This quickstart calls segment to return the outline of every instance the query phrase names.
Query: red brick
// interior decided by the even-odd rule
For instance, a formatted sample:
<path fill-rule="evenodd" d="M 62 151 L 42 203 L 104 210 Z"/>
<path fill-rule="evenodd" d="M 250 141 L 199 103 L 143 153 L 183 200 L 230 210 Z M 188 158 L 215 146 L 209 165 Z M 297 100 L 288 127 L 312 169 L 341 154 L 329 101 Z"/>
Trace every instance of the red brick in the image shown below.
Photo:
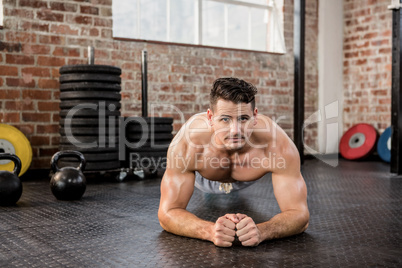
<path fill-rule="evenodd" d="M 51 25 L 50 32 L 62 35 L 78 35 L 79 31 L 76 29 L 72 29 L 70 26 L 66 25 Z"/>
<path fill-rule="evenodd" d="M 382 54 L 388 54 L 388 55 L 392 54 L 392 48 L 390 47 L 386 48 L 379 49 L 379 53 Z"/>
<path fill-rule="evenodd" d="M 378 36 L 378 33 L 376 32 L 371 32 L 373 33 L 368 33 L 363 36 L 364 39 L 370 39 L 374 38 Z"/>
<path fill-rule="evenodd" d="M 21 110 L 25 111 L 29 110 L 33 110 L 35 109 L 34 105 L 32 101 L 25 101 L 17 100 L 14 100 L 10 101 L 6 101 L 5 104 L 5 108 L 8 110 L 16 110 L 21 111 Z"/>
<path fill-rule="evenodd" d="M 34 63 L 34 56 L 30 55 L 29 56 L 21 55 L 10 54 L 6 54 L 6 63 L 8 64 L 12 64 L 29 65 L 33 65 Z"/>
<path fill-rule="evenodd" d="M 44 89 L 58 89 L 59 87 L 59 81 L 55 79 L 42 79 L 42 78 L 38 80 L 38 87 Z"/>
<path fill-rule="evenodd" d="M 81 36 L 92 36 L 94 37 L 99 36 L 99 30 L 96 28 L 82 28 L 81 31 Z"/>
<path fill-rule="evenodd" d="M 65 44 L 65 37 L 63 36 L 46 35 L 42 35 L 40 36 L 39 37 L 39 43 L 52 44 L 58 45 Z"/>
<path fill-rule="evenodd" d="M 33 76 L 45 77 L 49 77 L 50 75 L 50 70 L 49 68 L 33 67 L 24 67 L 26 68 L 22 68 L 21 71 L 22 75 L 27 74 L 29 74 Z"/>
<path fill-rule="evenodd" d="M 18 76 L 18 69 L 17 67 L 7 66 L 1 65 L 0 68 L 0 75 L 3 76 Z"/>
<path fill-rule="evenodd" d="M 81 24 L 91 25 L 93 20 L 92 17 L 88 16 L 78 15 L 66 15 L 66 22 L 72 23 Z"/>
<path fill-rule="evenodd" d="M 30 44 L 27 44 L 23 45 L 23 53 L 28 54 L 49 54 L 50 52 L 50 47 L 45 45 L 38 45 Z"/>
<path fill-rule="evenodd" d="M 47 10 L 43 10 L 37 11 L 37 18 L 41 20 L 57 22 L 63 22 L 64 20 L 64 15 L 59 13 L 55 13 L 50 10 L 46 9 Z"/>
<path fill-rule="evenodd" d="M 65 58 L 55 57 L 39 56 L 37 60 L 37 64 L 40 66 L 61 66 L 65 65 Z"/>
<path fill-rule="evenodd" d="M 19 6 L 24 7 L 41 8 L 47 8 L 47 3 L 43 1 L 33 0 L 20 0 L 19 2 Z"/>
<path fill-rule="evenodd" d="M 58 152 L 58 148 L 40 148 L 39 151 L 39 156 L 44 157 L 46 156 L 51 157 L 57 152 Z M 50 137 L 51 139 L 51 144 L 54 145 L 58 145 L 60 137 L 56 136 L 58 137 Z M 57 141 L 57 143 L 54 143 L 55 138 Z M 55 132 L 47 132 L 50 133 L 57 133 Z"/>
<path fill-rule="evenodd" d="M 78 8 L 78 6 L 79 5 L 70 3 L 56 2 L 51 2 L 50 4 L 50 8 L 53 10 L 61 11 L 72 12 L 76 12 Z"/>
<path fill-rule="evenodd" d="M 28 87 L 30 88 L 35 87 L 35 81 L 31 79 L 29 81 L 25 81 L 25 79 L 19 78 L 6 78 L 6 82 L 7 86 L 14 87 Z"/>
<path fill-rule="evenodd" d="M 34 135 L 36 136 L 31 136 L 30 138 L 30 142 L 32 146 L 38 146 L 50 144 L 50 141 L 49 136 L 38 136 Z"/>
<path fill-rule="evenodd" d="M 94 18 L 94 26 L 108 27 L 111 28 L 112 26 L 112 20 L 110 19 L 98 18 Z"/>
<path fill-rule="evenodd" d="M 32 10 L 23 9 L 13 8 L 11 9 L 3 5 L 4 11 L 4 16 L 17 17 L 27 19 L 32 19 L 34 18 L 34 14 Z"/>
<path fill-rule="evenodd" d="M 80 12 L 84 14 L 99 15 L 99 8 L 92 6 L 80 6 Z"/>
<path fill-rule="evenodd" d="M 37 125 L 36 128 L 38 134 L 56 133 L 58 133 L 60 128 L 58 124 L 48 124 L 44 125 Z"/>
<path fill-rule="evenodd" d="M 0 99 L 15 99 L 20 98 L 21 94 L 20 95 L 20 90 L 6 90 L 2 89 L 1 91 L 0 89 Z"/>
<path fill-rule="evenodd" d="M 185 73 L 187 74 L 191 73 L 191 67 L 187 66 L 179 65 L 172 65 L 171 67 L 171 71 L 175 73 Z"/>
<path fill-rule="evenodd" d="M 22 121 L 25 122 L 44 122 L 46 123 L 50 122 L 51 114 L 49 113 L 36 113 L 38 112 L 31 113 L 27 112 L 23 112 L 21 113 L 22 117 Z"/>
<path fill-rule="evenodd" d="M 13 113 L 5 112 L 7 113 L 3 113 L 3 120 L 0 122 L 5 123 L 19 123 L 20 121 L 20 115 L 19 111 L 18 113 Z"/>
<path fill-rule="evenodd" d="M 209 75 L 213 74 L 213 69 L 210 67 L 198 66 L 196 66 L 192 68 L 192 72 L 195 74 L 205 74 Z"/>
<path fill-rule="evenodd" d="M 59 47 L 56 47 L 53 52 L 53 55 L 56 56 L 80 57 L 80 49 L 78 48 Z"/>
<path fill-rule="evenodd" d="M 49 100 L 51 97 L 51 92 L 49 91 L 41 90 L 37 90 L 32 89 L 28 90 L 24 90 L 22 93 L 23 100 L 24 99 L 41 100 Z"/>
<path fill-rule="evenodd" d="M 41 111 L 58 111 L 59 109 L 59 102 L 53 102 L 45 101 L 47 102 L 38 101 L 38 110 Z"/>
<path fill-rule="evenodd" d="M 48 23 L 44 24 L 39 22 L 23 21 L 21 21 L 20 26 L 22 30 L 27 31 L 36 31 L 49 32 L 49 25 Z"/>

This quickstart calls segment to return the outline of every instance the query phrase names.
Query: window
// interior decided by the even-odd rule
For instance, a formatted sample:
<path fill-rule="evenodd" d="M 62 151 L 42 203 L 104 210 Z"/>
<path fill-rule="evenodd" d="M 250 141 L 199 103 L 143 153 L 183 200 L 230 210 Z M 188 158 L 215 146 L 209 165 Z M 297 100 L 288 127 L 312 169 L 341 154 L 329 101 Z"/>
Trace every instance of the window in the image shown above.
<path fill-rule="evenodd" d="M 113 0 L 113 36 L 115 37 L 150 40 L 210 46 L 285 53 L 285 48 L 283 30 L 283 0 L 151 0 Z"/>

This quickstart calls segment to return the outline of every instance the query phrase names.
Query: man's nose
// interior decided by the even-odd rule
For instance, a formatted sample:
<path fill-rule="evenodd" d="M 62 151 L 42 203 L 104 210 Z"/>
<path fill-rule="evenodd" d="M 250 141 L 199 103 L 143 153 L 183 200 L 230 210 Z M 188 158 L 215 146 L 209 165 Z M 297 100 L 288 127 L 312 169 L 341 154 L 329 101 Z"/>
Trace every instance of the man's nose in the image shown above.
<path fill-rule="evenodd" d="M 238 121 L 237 120 L 233 120 L 230 126 L 230 131 L 232 134 L 236 134 L 240 132 L 240 125 Z"/>

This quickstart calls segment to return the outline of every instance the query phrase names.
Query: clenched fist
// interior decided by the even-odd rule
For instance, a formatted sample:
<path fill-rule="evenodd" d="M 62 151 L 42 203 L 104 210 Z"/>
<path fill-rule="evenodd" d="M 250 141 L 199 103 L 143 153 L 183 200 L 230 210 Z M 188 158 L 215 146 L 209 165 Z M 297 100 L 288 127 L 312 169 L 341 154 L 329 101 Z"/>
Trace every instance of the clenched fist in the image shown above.
<path fill-rule="evenodd" d="M 261 241 L 261 233 L 257 226 L 252 218 L 247 216 L 247 215 L 239 213 L 235 215 L 238 221 L 236 224 L 236 230 L 237 228 L 236 234 L 239 240 L 243 246 L 258 246 Z"/>
<path fill-rule="evenodd" d="M 223 247 L 231 247 L 236 235 L 236 225 L 240 222 L 236 214 L 225 214 L 227 215 L 221 217 L 216 220 L 214 227 L 213 242 L 216 246 Z"/>

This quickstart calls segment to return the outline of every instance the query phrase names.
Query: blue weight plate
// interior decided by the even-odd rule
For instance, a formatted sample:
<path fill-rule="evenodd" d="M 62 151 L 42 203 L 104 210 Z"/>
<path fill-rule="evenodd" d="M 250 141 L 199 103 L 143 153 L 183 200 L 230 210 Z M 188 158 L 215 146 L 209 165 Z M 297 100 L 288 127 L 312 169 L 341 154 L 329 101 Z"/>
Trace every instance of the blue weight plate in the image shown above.
<path fill-rule="evenodd" d="M 389 127 L 385 129 L 385 130 L 381 135 L 378 141 L 377 146 L 377 151 L 379 155 L 382 160 L 389 163 L 391 158 L 391 136 L 392 130 L 391 132 L 391 127 Z"/>

